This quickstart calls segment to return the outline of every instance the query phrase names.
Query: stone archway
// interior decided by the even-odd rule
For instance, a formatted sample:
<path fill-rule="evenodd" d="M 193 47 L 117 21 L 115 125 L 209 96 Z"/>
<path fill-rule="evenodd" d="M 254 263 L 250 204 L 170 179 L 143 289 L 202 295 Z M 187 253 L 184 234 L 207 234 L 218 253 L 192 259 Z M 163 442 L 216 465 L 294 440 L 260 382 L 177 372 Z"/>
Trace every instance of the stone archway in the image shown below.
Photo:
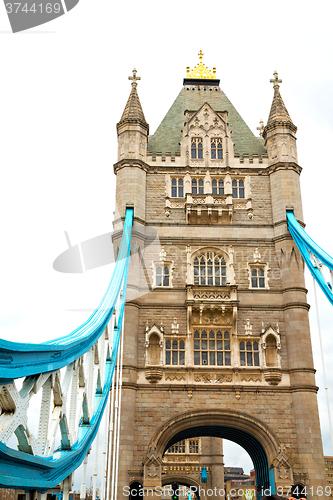
<path fill-rule="evenodd" d="M 276 460 L 281 454 L 281 445 L 275 433 L 264 423 L 258 419 L 244 412 L 225 410 L 199 410 L 180 414 L 168 421 L 157 430 L 149 446 L 150 452 L 160 461 L 166 450 L 173 444 L 182 439 L 201 436 L 212 436 L 224 438 L 239 444 L 247 451 L 251 458 L 255 467 L 258 492 L 271 486 L 273 494 L 275 492 L 274 469 Z M 289 461 L 290 479 L 292 480 L 291 464 Z"/>

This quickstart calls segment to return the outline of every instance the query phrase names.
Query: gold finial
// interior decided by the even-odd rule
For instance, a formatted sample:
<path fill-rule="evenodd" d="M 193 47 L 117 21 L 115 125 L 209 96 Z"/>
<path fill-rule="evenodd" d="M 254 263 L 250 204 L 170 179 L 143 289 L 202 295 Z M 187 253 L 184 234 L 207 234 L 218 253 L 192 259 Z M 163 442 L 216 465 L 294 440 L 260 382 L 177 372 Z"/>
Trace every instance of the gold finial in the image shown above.
<path fill-rule="evenodd" d="M 270 83 L 273 83 L 273 88 L 275 89 L 279 89 L 279 83 L 282 83 L 282 80 L 280 79 L 278 79 L 278 74 L 276 70 L 273 74 L 274 78 L 275 79 L 270 79 Z"/>
<path fill-rule="evenodd" d="M 199 63 L 194 68 L 191 72 L 189 67 L 186 68 L 187 72 L 187 78 L 196 79 L 216 79 L 216 68 L 213 68 L 213 72 L 212 72 L 203 64 L 202 59 L 204 54 L 203 53 L 201 49 L 198 55 L 199 55 Z"/>
<path fill-rule="evenodd" d="M 265 127 L 264 128 L 264 123 L 262 119 L 261 119 L 259 123 L 259 127 L 255 128 L 258 130 L 259 130 L 259 136 L 261 137 L 263 136 L 263 132 Z"/>
<path fill-rule="evenodd" d="M 133 72 L 133 76 L 129 76 L 128 79 L 131 80 L 132 80 L 132 87 L 136 88 L 137 87 L 137 83 L 135 83 L 139 80 L 141 80 L 141 77 L 135 76 L 137 75 L 137 71 L 134 67 L 132 74 Z"/>

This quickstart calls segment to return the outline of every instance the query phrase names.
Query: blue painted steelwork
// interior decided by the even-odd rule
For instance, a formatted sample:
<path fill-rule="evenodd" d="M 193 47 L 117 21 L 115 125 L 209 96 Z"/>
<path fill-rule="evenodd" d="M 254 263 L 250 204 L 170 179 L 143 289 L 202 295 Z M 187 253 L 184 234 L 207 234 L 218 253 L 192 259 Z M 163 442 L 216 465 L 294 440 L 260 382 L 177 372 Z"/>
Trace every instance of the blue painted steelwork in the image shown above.
<path fill-rule="evenodd" d="M 125 219 L 123 235 L 115 271 L 106 293 L 100 305 L 101 312 L 98 308 L 83 325 L 69 335 L 58 340 L 60 346 L 66 346 L 66 351 L 81 341 L 80 349 L 76 349 L 75 359 L 83 355 L 98 338 L 103 331 L 111 315 L 120 291 L 121 285 L 123 286 L 123 292 L 120 298 L 120 303 L 118 323 L 114 331 L 113 346 L 111 359 L 106 359 L 105 378 L 102 393 L 96 391 L 94 403 L 94 412 L 89 424 L 85 424 L 81 419 L 77 441 L 72 445 L 70 450 L 57 449 L 51 457 L 35 456 L 8 448 L 5 444 L 0 443 L 0 486 L 27 490 L 34 489 L 43 492 L 56 486 L 79 467 L 91 446 L 99 427 L 107 401 L 115 368 L 124 313 L 133 220 L 133 209 L 127 209 Z M 72 355 L 61 362 L 60 366 L 54 366 L 54 360 L 50 361 L 46 371 L 50 371 L 66 365 L 74 360 Z M 32 354 L 32 346 L 40 346 L 40 344 L 18 344 L 19 350 L 24 346 L 29 346 Z M 57 340 L 48 342 L 53 348 Z M 43 360 L 39 365 L 44 368 L 46 361 Z M 55 351 L 47 351 L 44 346 L 43 353 L 50 353 Z M 24 362 L 19 377 L 26 367 Z M 8 343 L 14 348 L 15 343 Z M 19 367 L 17 365 L 11 374 Z M 2 340 L 1 347 L 5 345 Z M 27 369 L 29 373 L 30 362 Z M 27 359 L 32 360 L 32 356 Z"/>
<path fill-rule="evenodd" d="M 201 482 L 203 483 L 207 483 L 207 470 L 205 466 L 203 466 L 203 468 L 201 470 Z"/>
<path fill-rule="evenodd" d="M 330 283 L 326 282 L 320 270 L 311 259 L 311 254 L 332 271 L 333 271 L 333 258 L 329 255 L 311 239 L 297 221 L 292 210 L 287 210 L 288 229 L 311 273 L 333 306 L 333 295 Z"/>
<path fill-rule="evenodd" d="M 64 367 L 85 354 L 96 342 L 104 330 L 112 314 L 118 298 L 124 275 L 127 271 L 133 219 L 133 209 L 127 209 L 125 219 L 123 235 L 115 268 L 106 292 L 99 305 L 86 322 L 69 334 L 65 336 L 39 344 L 27 343 L 18 343 L 0 339 L 0 384 L 12 383 L 14 379 L 41 373 L 47 373 Z"/>

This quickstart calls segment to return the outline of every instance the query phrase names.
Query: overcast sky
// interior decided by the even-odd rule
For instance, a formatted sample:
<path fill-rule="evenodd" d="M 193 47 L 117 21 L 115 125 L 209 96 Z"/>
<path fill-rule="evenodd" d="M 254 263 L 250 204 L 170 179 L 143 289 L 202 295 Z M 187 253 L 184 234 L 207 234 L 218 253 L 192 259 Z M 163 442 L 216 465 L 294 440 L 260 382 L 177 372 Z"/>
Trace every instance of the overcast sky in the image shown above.
<path fill-rule="evenodd" d="M 254 133 L 261 118 L 266 124 L 273 95 L 271 80 L 276 69 L 283 81 L 280 90 L 290 116 L 298 128 L 298 160 L 303 169 L 301 180 L 305 221 L 308 233 L 329 253 L 333 254 L 331 221 L 332 201 L 333 88 L 331 19 L 333 7 L 331 1 L 318 1 L 314 4 L 298 1 L 282 1 L 182 2 L 82 0 L 70 13 L 36 29 L 12 35 L 4 7 L 0 7 L 1 79 L 0 105 L 1 225 L 1 292 L 0 337 L 27 341 L 41 341 L 68 333 L 84 319 L 84 314 L 74 313 L 68 309 L 93 307 L 97 305 L 110 277 L 110 268 L 104 267 L 83 275 L 65 275 L 52 270 L 53 260 L 68 246 L 63 232 L 67 230 L 72 244 L 112 230 L 115 187 L 113 165 L 117 160 L 116 124 L 120 119 L 131 88 L 128 78 L 135 66 L 140 77 L 138 92 L 151 133 L 155 130 L 181 89 L 187 66 L 197 65 L 199 49 L 204 53 L 204 62 L 209 68 L 216 67 L 221 87 Z M 312 306 L 310 314 L 319 395 L 320 413 L 325 454 L 333 455 L 329 434 L 316 320 Z M 332 308 L 319 291 L 320 311 L 327 367 L 332 362 L 333 344 L 331 332 Z M 229 465 L 238 465 L 248 469 L 252 466 L 234 447 L 224 461 Z M 308 301 L 313 306 L 313 285 L 307 275 Z M 333 372 L 328 376 L 331 395 L 333 388 Z"/>

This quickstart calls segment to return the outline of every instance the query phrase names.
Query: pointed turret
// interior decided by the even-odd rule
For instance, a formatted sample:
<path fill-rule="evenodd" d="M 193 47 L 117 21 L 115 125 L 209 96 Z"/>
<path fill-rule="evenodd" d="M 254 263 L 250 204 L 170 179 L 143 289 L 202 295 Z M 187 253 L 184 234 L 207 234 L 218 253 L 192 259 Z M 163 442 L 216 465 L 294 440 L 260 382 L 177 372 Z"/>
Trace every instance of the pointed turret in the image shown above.
<path fill-rule="evenodd" d="M 274 72 L 274 80 L 270 80 L 271 83 L 273 83 L 274 95 L 269 116 L 267 123 L 267 127 L 269 127 L 277 122 L 288 124 L 294 126 L 286 107 L 281 96 L 279 89 L 279 83 L 282 83 L 282 80 L 278 79 L 278 75 L 277 72 Z"/>
<path fill-rule="evenodd" d="M 149 126 L 145 118 L 137 91 L 137 81 L 141 79 L 137 74 L 136 69 L 133 69 L 133 76 L 128 77 L 132 82 L 132 89 L 120 121 L 117 125 L 118 141 L 118 161 L 114 166 L 114 171 L 117 176 L 115 229 L 120 221 L 125 215 L 126 206 L 133 206 L 135 221 L 139 219 L 141 224 L 145 217 L 145 197 L 146 175 L 147 166 L 146 162 L 147 143 L 149 131 Z"/>
<path fill-rule="evenodd" d="M 134 68 L 133 72 L 133 76 L 128 78 L 132 80 L 132 89 L 123 113 L 121 119 L 117 125 L 117 131 L 123 125 L 127 124 L 127 125 L 136 123 L 141 125 L 149 134 L 149 126 L 146 121 L 137 91 L 137 85 L 136 81 L 142 79 L 136 76 L 137 71 Z"/>
<path fill-rule="evenodd" d="M 118 141 L 118 160 L 129 158 L 144 159 L 146 152 L 147 139 L 149 132 L 149 126 L 145 119 L 145 118 L 137 91 L 137 81 L 141 79 L 141 78 L 137 76 L 137 72 L 134 68 L 133 75 L 128 79 L 132 80 L 132 89 L 120 121 L 117 125 Z"/>
<path fill-rule="evenodd" d="M 297 127 L 293 123 L 281 96 L 279 89 L 282 80 L 278 78 L 278 74 L 275 70 L 274 74 L 274 78 L 269 81 L 273 83 L 274 93 L 273 99 L 266 127 L 264 128 L 263 135 L 269 158 L 269 164 L 271 165 L 284 162 L 292 162 L 297 163 L 296 136 Z"/>

